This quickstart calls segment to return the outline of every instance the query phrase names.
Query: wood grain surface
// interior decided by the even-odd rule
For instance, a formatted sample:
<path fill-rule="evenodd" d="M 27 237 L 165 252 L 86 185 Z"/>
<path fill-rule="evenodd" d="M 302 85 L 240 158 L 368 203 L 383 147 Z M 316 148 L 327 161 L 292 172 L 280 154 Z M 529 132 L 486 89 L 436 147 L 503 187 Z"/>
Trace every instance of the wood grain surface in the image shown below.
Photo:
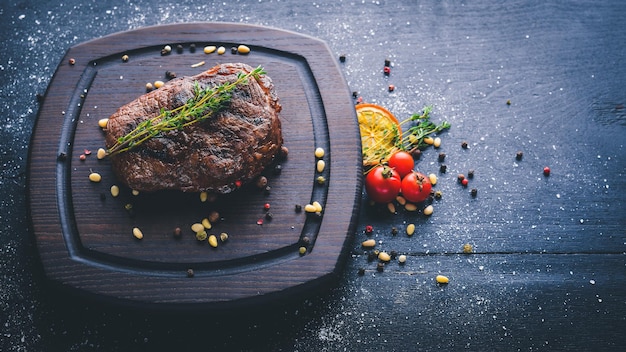
<path fill-rule="evenodd" d="M 34 133 L 30 163 L 29 191 L 34 230 L 45 271 L 52 280 L 97 296 L 142 304 L 162 303 L 195 305 L 272 297 L 325 281 L 334 276 L 345 255 L 345 242 L 354 229 L 361 187 L 360 144 L 353 106 L 345 83 L 339 78 L 338 68 L 324 43 L 306 36 L 256 26 L 199 23 L 153 27 L 111 35 L 72 47 L 60 65 L 46 94 Z M 243 62 L 255 67 L 262 66 L 273 80 L 280 98 L 282 131 L 290 156 L 265 170 L 271 190 L 260 189 L 254 184 L 244 185 L 235 192 L 202 203 L 198 193 L 162 192 L 135 195 L 116 180 L 108 158 L 98 160 L 95 153 L 105 143 L 98 121 L 111 115 L 122 105 L 144 93 L 146 82 L 166 80 L 166 71 L 175 72 L 177 76 L 195 75 L 216 63 Z M 213 249 L 206 241 L 198 241 L 190 227 L 215 211 L 219 213 L 219 220 L 213 222 L 209 235 L 227 234 L 229 239 Z M 327 167 L 321 172 L 317 171 L 314 150 L 318 147 L 324 148 Z M 317 201 L 324 209 L 320 216 L 295 209 Z M 228 47 L 226 54 L 204 54 L 203 48 L 209 45 Z M 251 53 L 244 55 L 230 51 L 241 44 L 249 45 Z M 103 176 L 100 183 L 91 182 L 87 176 L 94 171 Z M 109 190 L 112 185 L 121 187 L 120 197 L 112 197 Z M 144 237 L 141 241 L 133 238 L 133 228 L 140 228 Z M 172 235 L 176 227 L 183 229 L 179 239 Z M 322 175 L 328 180 L 323 185 L 315 181 Z M 172 48 L 171 53 L 160 53 L 167 44 Z M 299 250 L 303 245 L 308 252 L 301 256 Z"/>

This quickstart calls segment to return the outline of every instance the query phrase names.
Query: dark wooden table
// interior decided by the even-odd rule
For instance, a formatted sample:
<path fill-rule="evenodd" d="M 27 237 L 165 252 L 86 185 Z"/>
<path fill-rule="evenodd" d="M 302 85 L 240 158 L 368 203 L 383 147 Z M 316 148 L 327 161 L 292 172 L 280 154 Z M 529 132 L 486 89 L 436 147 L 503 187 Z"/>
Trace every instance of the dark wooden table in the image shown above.
<path fill-rule="evenodd" d="M 153 2 L 138 0 L 129 5 L 124 1 L 43 3 L 7 1 L 0 4 L 0 48 L 0 137 L 1 143 L 0 216 L 0 351 L 177 350 L 198 346 L 205 350 L 281 351 L 482 350 L 622 350 L 626 348 L 626 168 L 624 145 L 626 141 L 626 29 L 623 24 L 623 6 L 619 1 L 525 2 L 377 2 L 319 1 L 305 4 L 297 1 L 179 2 Z M 442 135 L 442 148 L 425 150 L 416 168 L 438 174 L 442 195 L 431 218 L 399 209 L 397 215 L 369 205 L 364 194 L 357 230 L 338 281 L 311 294 L 266 306 L 206 313 L 153 312 L 84 299 L 50 286 L 43 275 L 30 226 L 25 190 L 29 141 L 38 111 L 38 94 L 43 94 L 67 48 L 112 33 L 152 25 L 201 21 L 225 21 L 263 25 L 294 31 L 325 40 L 336 56 L 346 55 L 340 66 L 348 87 L 366 101 L 383 105 L 402 119 L 431 105 L 433 121 L 449 120 L 453 127 Z M 367 238 L 377 239 L 379 248 L 408 255 L 405 266 L 393 261 L 380 273 L 359 244 Z M 467 189 L 457 183 L 457 173 L 475 172 Z M 441 287 L 433 281 L 438 273 L 450 277 L 450 284 Z M 447 173 L 439 173 L 440 152 L 446 153 Z M 410 223 L 416 224 L 416 234 L 408 238 L 402 230 Z M 393 63 L 389 77 L 381 72 L 386 58 Z M 472 254 L 462 253 L 467 242 L 473 246 Z M 543 176 L 544 166 L 552 168 L 550 176 Z M 363 233 L 367 225 L 373 226 L 372 235 Z M 477 197 L 470 196 L 470 188 L 477 188 Z M 401 231 L 395 236 L 390 233 L 393 226 Z"/>

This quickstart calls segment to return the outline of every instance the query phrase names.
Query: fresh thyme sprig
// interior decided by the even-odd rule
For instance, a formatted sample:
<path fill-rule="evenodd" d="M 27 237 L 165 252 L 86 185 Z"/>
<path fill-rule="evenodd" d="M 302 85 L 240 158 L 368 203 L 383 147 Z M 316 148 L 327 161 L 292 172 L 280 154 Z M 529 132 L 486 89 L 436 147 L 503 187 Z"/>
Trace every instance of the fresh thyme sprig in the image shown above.
<path fill-rule="evenodd" d="M 159 115 L 141 122 L 131 131 L 125 135 L 118 138 L 117 143 L 107 150 L 109 156 L 128 151 L 140 145 L 151 138 L 160 136 L 166 132 L 176 130 L 181 130 L 185 127 L 195 123 L 203 121 L 212 116 L 221 109 L 230 101 L 231 93 L 238 85 L 247 83 L 250 78 L 259 79 L 259 76 L 265 74 L 264 69 L 260 66 L 247 73 L 240 72 L 235 81 L 221 84 L 214 87 L 209 87 L 201 89 L 198 82 L 194 82 L 193 95 L 185 104 L 179 107 L 169 110 L 162 108 Z"/>

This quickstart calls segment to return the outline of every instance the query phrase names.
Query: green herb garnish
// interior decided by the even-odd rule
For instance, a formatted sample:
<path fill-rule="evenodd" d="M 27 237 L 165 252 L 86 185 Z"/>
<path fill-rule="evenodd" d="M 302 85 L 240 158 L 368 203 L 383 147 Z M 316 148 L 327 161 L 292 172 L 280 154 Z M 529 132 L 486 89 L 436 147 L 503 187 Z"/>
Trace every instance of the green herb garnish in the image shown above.
<path fill-rule="evenodd" d="M 259 79 L 259 76 L 265 74 L 264 69 L 260 66 L 246 74 L 240 72 L 235 81 L 221 84 L 214 87 L 209 87 L 201 89 L 198 82 L 194 82 L 194 95 L 182 106 L 169 110 L 162 108 L 159 115 L 141 122 L 131 131 L 117 140 L 116 144 L 107 150 L 109 156 L 128 151 L 140 145 L 151 138 L 162 136 L 163 133 L 175 130 L 181 130 L 185 127 L 208 119 L 225 106 L 231 100 L 231 93 L 238 85 L 247 83 L 250 78 Z"/>

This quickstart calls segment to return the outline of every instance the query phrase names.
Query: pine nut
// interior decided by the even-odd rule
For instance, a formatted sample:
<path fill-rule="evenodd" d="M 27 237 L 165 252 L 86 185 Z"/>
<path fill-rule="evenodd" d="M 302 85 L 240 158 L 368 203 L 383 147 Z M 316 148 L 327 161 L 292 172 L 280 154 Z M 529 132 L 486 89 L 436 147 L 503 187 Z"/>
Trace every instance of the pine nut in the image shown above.
<path fill-rule="evenodd" d="M 441 275 L 437 275 L 436 278 L 436 282 L 439 284 L 448 284 L 449 282 L 449 278 L 445 276 Z"/>
<path fill-rule="evenodd" d="M 325 152 L 323 148 L 319 147 L 315 149 L 315 157 L 319 159 L 323 158 L 325 154 Z"/>
<path fill-rule="evenodd" d="M 102 118 L 104 119 L 100 119 L 98 122 L 99 127 L 104 128 L 106 128 L 108 123 L 109 118 Z"/>
<path fill-rule="evenodd" d="M 428 216 L 432 215 L 434 209 L 432 205 L 427 206 L 423 211 L 423 214 Z"/>
<path fill-rule="evenodd" d="M 141 230 L 139 228 L 135 227 L 132 231 L 134 237 L 140 240 L 143 238 L 143 234 Z"/>
<path fill-rule="evenodd" d="M 106 150 L 103 148 L 99 148 L 97 152 L 97 159 L 101 160 L 105 158 L 107 154 Z"/>
<path fill-rule="evenodd" d="M 91 172 L 89 176 L 89 180 L 92 182 L 97 183 L 101 181 L 101 175 L 95 172 Z"/>
<path fill-rule="evenodd" d="M 434 173 L 430 173 L 428 177 L 430 182 L 433 186 L 436 185 L 438 180 L 436 175 Z"/>
<path fill-rule="evenodd" d="M 217 53 L 220 55 L 224 54 L 226 51 L 225 47 L 221 46 L 217 49 Z"/>
<path fill-rule="evenodd" d="M 415 225 L 411 223 L 412 224 L 407 225 L 406 232 L 408 236 L 412 236 L 414 234 L 415 230 Z"/>
<path fill-rule="evenodd" d="M 119 194 L 120 190 L 118 186 L 116 185 L 112 185 L 110 189 L 110 192 L 113 197 L 117 197 Z"/>
<path fill-rule="evenodd" d="M 388 253 L 384 252 L 380 252 L 378 255 L 378 259 L 383 262 L 389 262 L 391 260 L 391 256 Z"/>
<path fill-rule="evenodd" d="M 237 52 L 241 54 L 247 54 L 251 51 L 249 47 L 245 45 L 239 45 L 237 48 Z"/>
<path fill-rule="evenodd" d="M 204 218 L 201 223 L 205 229 L 211 229 L 212 227 L 212 225 L 210 221 L 206 218 Z"/>
<path fill-rule="evenodd" d="M 196 233 L 205 229 L 204 225 L 200 223 L 195 223 L 191 225 L 191 230 Z"/>
<path fill-rule="evenodd" d="M 209 54 L 214 52 L 217 48 L 216 46 L 205 46 L 203 50 L 205 54 Z"/>
<path fill-rule="evenodd" d="M 323 172 L 325 168 L 325 161 L 323 160 L 318 160 L 317 163 L 316 168 L 319 173 Z"/>
<path fill-rule="evenodd" d="M 217 237 L 215 235 L 211 234 L 208 239 L 209 245 L 214 248 L 216 248 L 218 246 Z"/>
<path fill-rule="evenodd" d="M 417 210 L 417 206 L 414 204 L 410 203 L 406 203 L 405 205 L 405 209 L 408 211 L 415 211 Z"/>
<path fill-rule="evenodd" d="M 361 243 L 364 248 L 371 248 L 375 247 L 376 243 L 377 242 L 373 239 L 369 239 Z"/>

